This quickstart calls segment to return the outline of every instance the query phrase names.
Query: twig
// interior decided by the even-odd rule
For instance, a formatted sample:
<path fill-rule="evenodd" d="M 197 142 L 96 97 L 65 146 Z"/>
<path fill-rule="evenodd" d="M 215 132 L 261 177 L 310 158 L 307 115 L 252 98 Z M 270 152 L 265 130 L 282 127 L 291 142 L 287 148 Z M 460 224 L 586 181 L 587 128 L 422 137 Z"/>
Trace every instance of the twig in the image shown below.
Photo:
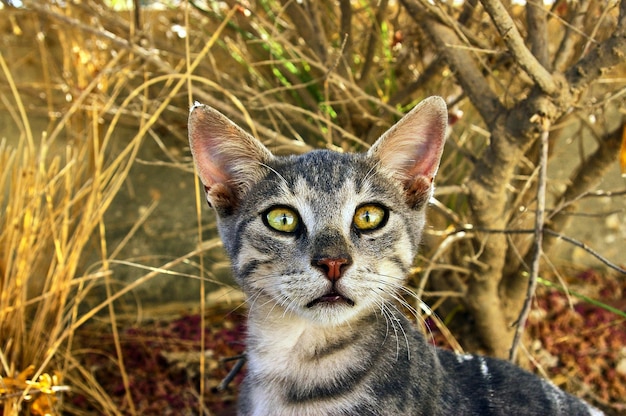
<path fill-rule="evenodd" d="M 298 33 L 307 43 L 315 54 L 317 59 L 322 63 L 326 64 L 328 55 L 326 47 L 327 43 L 324 38 L 324 32 L 321 26 L 321 22 L 319 19 L 319 13 L 317 13 L 318 2 L 305 2 L 303 5 L 298 2 L 290 0 L 282 0 L 282 2 L 285 12 L 289 17 Z"/>
<path fill-rule="evenodd" d="M 467 195 L 468 191 L 466 187 L 462 184 L 458 185 L 449 185 L 436 187 L 433 194 L 437 197 L 454 194 L 461 195 Z"/>
<path fill-rule="evenodd" d="M 352 54 L 353 46 L 352 14 L 352 8 L 350 0 L 339 0 L 340 10 L 340 33 L 344 40 L 341 50 L 341 63 L 337 68 L 342 77 L 348 77 L 350 70 L 350 62 Z"/>
<path fill-rule="evenodd" d="M 560 203 L 558 208 L 564 209 L 569 205 L 586 195 L 588 190 L 597 184 L 608 170 L 615 159 L 621 145 L 622 132 L 626 127 L 626 125 L 622 125 L 609 132 L 599 140 L 598 148 L 584 160 L 580 164 L 574 174 L 569 180 L 569 185 L 557 199 Z"/>
<path fill-rule="evenodd" d="M 595 38 L 601 28 L 606 21 L 607 16 L 611 13 L 613 9 L 617 7 L 617 1 L 615 0 L 614 4 L 608 3 L 606 7 L 602 7 L 602 11 L 599 17 L 595 19 L 595 24 L 593 28 L 588 36 L 586 36 L 586 41 L 585 45 L 582 49 L 581 56 L 587 53 L 593 45 L 598 43 Z"/>
<path fill-rule="evenodd" d="M 428 265 L 426 269 L 421 278 L 420 283 L 418 289 L 416 293 L 416 297 L 419 303 L 425 290 L 426 285 L 430 274 L 435 266 L 438 259 L 440 257 L 450 248 L 458 241 L 472 237 L 471 233 L 469 234 L 464 231 L 460 231 L 454 233 L 447 236 L 444 240 L 438 247 L 435 253 L 430 257 Z"/>
<path fill-rule="evenodd" d="M 543 67 L 539 61 L 535 58 L 525 45 L 524 40 L 517 28 L 513 20 L 504 7 L 500 0 L 480 0 L 489 15 L 509 50 L 514 56 L 516 61 L 535 83 L 540 87 L 542 91 L 550 95 L 557 93 L 560 88 L 558 84 L 547 69 Z"/>
<path fill-rule="evenodd" d="M 540 140 L 539 169 L 537 195 L 537 210 L 535 216 L 534 237 L 535 235 L 535 250 L 532 259 L 528 286 L 525 300 L 517 322 L 517 325 L 509 355 L 510 361 L 515 361 L 520 343 L 531 308 L 534 295 L 536 289 L 539 270 L 540 261 L 542 254 L 542 247 L 544 224 L 546 190 L 547 176 L 549 126 L 550 124 L 547 118 L 543 118 Z"/>
<path fill-rule="evenodd" d="M 612 191 L 604 191 L 600 190 L 591 192 L 589 192 L 581 196 L 581 198 L 598 197 L 609 197 L 622 196 L 626 195 L 626 189 L 622 189 L 624 190 Z"/>
<path fill-rule="evenodd" d="M 531 51 L 538 61 L 544 68 L 549 69 L 550 67 L 548 45 L 549 47 L 547 21 L 547 12 L 543 4 L 543 0 L 528 0 L 526 7 L 526 11 L 528 31 L 528 38 L 531 49 Z"/>
<path fill-rule="evenodd" d="M 400 0 L 416 23 L 426 31 L 451 68 L 455 71 L 457 78 L 462 88 L 481 115 L 487 126 L 491 128 L 497 116 L 503 113 L 504 109 L 498 97 L 490 87 L 476 61 L 469 50 L 461 48 L 465 45 L 454 30 L 441 23 L 434 17 L 426 12 L 424 8 L 414 0 Z"/>
<path fill-rule="evenodd" d="M 581 242 L 575 239 L 546 228 L 543 231 L 547 234 L 563 240 L 578 247 L 583 249 L 596 258 L 604 264 L 612 269 L 617 271 L 622 274 L 626 275 L 626 269 L 619 266 L 604 257 L 584 243 Z"/>
<path fill-rule="evenodd" d="M 142 26 L 141 17 L 141 5 L 140 0 L 133 0 L 133 11 L 132 9 L 133 15 L 133 22 L 135 33 L 137 32 L 141 32 L 143 30 Z M 131 34 L 131 38 L 132 40 L 132 36 Z"/>
<path fill-rule="evenodd" d="M 463 9 L 460 15 L 459 16 L 458 21 L 461 25 L 465 25 L 468 22 L 476 8 L 477 2 L 479 0 L 467 0 L 463 2 Z"/>
<path fill-rule="evenodd" d="M 580 28 L 582 28 L 587 11 L 589 7 L 589 0 L 583 0 L 585 1 L 575 2 L 568 6 L 572 11 L 573 17 L 571 20 L 571 24 L 566 26 L 564 35 L 561 43 L 556 53 L 553 67 L 558 71 L 563 71 L 571 61 L 576 51 L 576 44 L 580 37 Z"/>
<path fill-rule="evenodd" d="M 619 17 L 616 28 L 612 35 L 597 47 L 593 49 L 565 72 L 566 78 L 573 92 L 578 92 L 583 90 L 588 84 L 596 79 L 609 68 L 613 66 L 624 62 L 624 57 L 626 54 L 626 0 L 621 0 L 620 7 Z"/>
<path fill-rule="evenodd" d="M 378 6 L 378 9 L 373 19 L 373 20 L 368 37 L 367 47 L 364 61 L 361 72 L 358 78 L 360 82 L 365 82 L 373 66 L 376 49 L 376 47 L 380 40 L 381 22 L 383 20 L 388 4 L 388 0 L 382 0 Z"/>
<path fill-rule="evenodd" d="M 466 232 L 462 224 L 463 224 L 462 220 L 458 214 L 439 201 L 436 197 L 432 197 L 429 202 L 432 208 L 438 211 L 450 221 L 455 225 L 460 227 L 461 229 L 455 230 L 453 234 L 457 232 Z"/>
<path fill-rule="evenodd" d="M 29 396 L 33 396 L 41 394 L 50 396 L 49 395 L 61 393 L 66 392 L 70 392 L 71 390 L 70 386 L 62 385 L 57 386 L 52 386 L 45 389 L 35 388 L 30 389 L 21 391 L 2 393 L 0 393 L 0 402 L 1 402 L 7 399 L 23 396 L 26 394 Z"/>
<path fill-rule="evenodd" d="M 542 232 L 544 233 L 562 240 L 583 249 L 607 266 L 620 273 L 626 275 L 626 269 L 617 265 L 609 260 L 587 245 L 573 238 L 544 227 Z M 531 229 L 492 229 L 476 227 L 470 227 L 459 230 L 454 231 L 456 232 L 465 231 L 473 231 L 490 234 L 529 234 L 534 233 L 535 230 Z"/>
<path fill-rule="evenodd" d="M 550 214 L 548 219 L 551 224 L 551 228 L 555 230 L 562 230 L 566 228 L 571 218 L 568 214 L 574 210 L 575 206 L 580 199 L 587 195 L 588 190 L 593 188 L 600 180 L 609 168 L 617 153 L 621 144 L 621 133 L 624 126 L 621 126 L 606 134 L 599 142 L 598 148 L 580 164 L 573 176 L 569 180 L 569 184 L 562 194 L 557 197 L 558 202 L 553 213 Z M 554 238 L 547 238 L 544 245 L 544 249 L 549 252 L 551 247 L 554 243 Z"/>
<path fill-rule="evenodd" d="M 219 384 L 217 387 L 217 391 L 223 391 L 227 388 L 230 383 L 241 370 L 243 366 L 247 360 L 246 354 L 243 354 L 228 358 L 223 361 L 228 361 L 237 360 L 234 366 Z"/>
<path fill-rule="evenodd" d="M 63 15 L 52 10 L 45 6 L 31 0 L 27 2 L 27 6 L 48 17 L 86 32 L 103 38 L 122 49 L 131 51 L 146 61 L 154 65 L 160 70 L 166 74 L 171 75 L 179 75 L 180 72 L 163 60 L 157 55 L 142 47 L 125 39 L 119 37 L 111 32 L 96 26 L 90 26 L 70 17 Z M 215 108 L 221 112 L 229 115 L 238 121 L 248 123 L 249 120 L 241 112 L 236 110 L 222 100 L 217 99 L 214 95 L 202 89 L 194 87 L 193 94 L 198 100 Z M 257 123 L 253 126 L 259 133 L 265 137 L 271 138 L 276 142 L 290 144 L 292 140 L 273 130 L 261 124 Z M 228 15 L 223 18 L 225 25 L 231 20 Z M 207 47 L 212 44 L 212 39 L 206 42 Z M 238 9 L 234 8 L 228 14 L 232 14 Z M 221 30 L 216 30 L 214 34 L 221 33 Z"/>
<path fill-rule="evenodd" d="M 587 218 L 605 218 L 609 216 L 622 213 L 626 211 L 626 209 L 620 208 L 622 209 L 615 209 L 607 211 L 593 212 L 587 212 L 581 211 L 577 212 L 563 211 L 559 214 L 570 217 Z M 580 199 L 581 199 L 585 196 L 583 195 Z M 550 211 L 552 210 L 547 210 Z"/>
<path fill-rule="evenodd" d="M 388 104 L 394 106 L 402 103 L 416 91 L 423 86 L 431 82 L 434 77 L 440 75 L 446 64 L 445 60 L 439 55 L 431 62 L 428 65 L 415 81 L 408 84 L 394 93 L 390 98 Z"/>

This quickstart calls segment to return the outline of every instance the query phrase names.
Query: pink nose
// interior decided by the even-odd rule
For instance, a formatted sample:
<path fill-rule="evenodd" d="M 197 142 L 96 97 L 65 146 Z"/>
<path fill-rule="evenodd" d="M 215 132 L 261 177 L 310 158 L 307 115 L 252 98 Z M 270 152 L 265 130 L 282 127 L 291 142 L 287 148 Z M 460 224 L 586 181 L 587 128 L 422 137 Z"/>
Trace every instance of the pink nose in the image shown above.
<path fill-rule="evenodd" d="M 342 258 L 323 258 L 314 260 L 314 265 L 323 271 L 326 277 L 333 282 L 341 278 L 344 272 L 351 263 L 350 259 Z"/>

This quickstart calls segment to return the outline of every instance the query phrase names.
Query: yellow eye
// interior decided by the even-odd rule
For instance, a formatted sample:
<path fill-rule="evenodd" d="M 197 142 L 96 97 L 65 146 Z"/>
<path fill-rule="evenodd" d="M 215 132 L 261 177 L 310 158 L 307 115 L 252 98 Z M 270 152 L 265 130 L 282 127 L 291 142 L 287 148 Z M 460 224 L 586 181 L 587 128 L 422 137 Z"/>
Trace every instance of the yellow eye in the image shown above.
<path fill-rule="evenodd" d="M 387 211 L 381 206 L 373 204 L 368 204 L 357 208 L 353 219 L 353 223 L 356 228 L 361 231 L 367 231 L 374 230 L 383 226 L 384 226 L 387 218 Z"/>
<path fill-rule="evenodd" d="M 266 225 L 278 231 L 288 233 L 292 233 L 297 230 L 299 223 L 299 217 L 295 211 L 286 207 L 273 207 L 265 213 L 265 219 Z"/>

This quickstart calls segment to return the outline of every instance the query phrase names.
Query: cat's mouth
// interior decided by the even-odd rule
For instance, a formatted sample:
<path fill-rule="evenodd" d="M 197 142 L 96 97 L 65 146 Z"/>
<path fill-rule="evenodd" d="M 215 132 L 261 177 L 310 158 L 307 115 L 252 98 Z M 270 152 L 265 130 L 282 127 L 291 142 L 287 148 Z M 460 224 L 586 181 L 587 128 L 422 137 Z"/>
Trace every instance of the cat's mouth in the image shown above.
<path fill-rule="evenodd" d="M 309 308 L 319 304 L 339 304 L 343 303 L 349 306 L 353 306 L 356 304 L 352 300 L 346 297 L 337 291 L 334 290 L 322 296 L 315 299 L 307 304 L 306 307 Z"/>

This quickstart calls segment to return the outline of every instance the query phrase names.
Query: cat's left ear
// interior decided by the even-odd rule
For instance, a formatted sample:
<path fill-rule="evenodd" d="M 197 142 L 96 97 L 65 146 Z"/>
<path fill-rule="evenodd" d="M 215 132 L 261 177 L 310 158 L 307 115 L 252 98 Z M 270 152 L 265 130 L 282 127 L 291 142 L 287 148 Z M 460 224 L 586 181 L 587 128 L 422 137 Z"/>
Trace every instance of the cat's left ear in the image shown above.
<path fill-rule="evenodd" d="M 237 206 L 250 186 L 266 174 L 266 166 L 274 157 L 269 150 L 258 141 L 218 111 L 206 105 L 195 103 L 190 112 L 188 123 L 190 147 L 199 176 L 205 188 L 207 200 L 219 213 L 230 212 Z"/>
<path fill-rule="evenodd" d="M 369 150 L 368 155 L 376 160 L 382 171 L 401 182 L 405 189 L 407 203 L 415 209 L 427 203 L 432 193 L 432 185 L 438 169 L 446 137 L 446 131 L 448 123 L 448 115 L 446 103 L 441 97 L 433 96 L 422 101 L 379 138 Z"/>

